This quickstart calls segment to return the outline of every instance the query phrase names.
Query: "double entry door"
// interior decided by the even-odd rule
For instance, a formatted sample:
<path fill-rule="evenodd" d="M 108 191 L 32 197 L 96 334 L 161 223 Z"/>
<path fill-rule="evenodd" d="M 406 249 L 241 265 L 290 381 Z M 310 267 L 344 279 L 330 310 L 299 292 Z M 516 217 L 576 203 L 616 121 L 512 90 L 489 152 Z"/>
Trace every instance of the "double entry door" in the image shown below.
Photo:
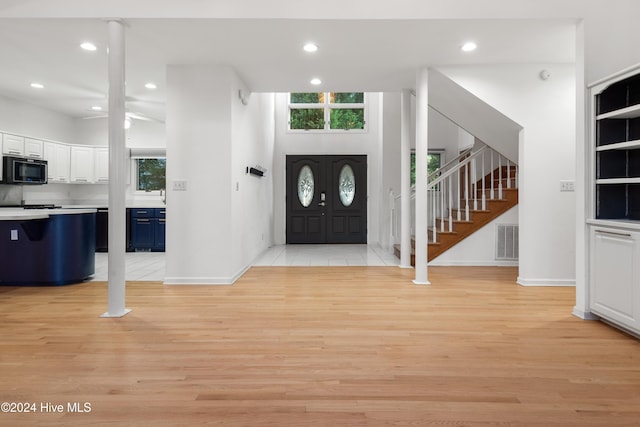
<path fill-rule="evenodd" d="M 286 239 L 288 244 L 297 243 L 367 243 L 367 155 L 288 155 L 286 159 Z"/>

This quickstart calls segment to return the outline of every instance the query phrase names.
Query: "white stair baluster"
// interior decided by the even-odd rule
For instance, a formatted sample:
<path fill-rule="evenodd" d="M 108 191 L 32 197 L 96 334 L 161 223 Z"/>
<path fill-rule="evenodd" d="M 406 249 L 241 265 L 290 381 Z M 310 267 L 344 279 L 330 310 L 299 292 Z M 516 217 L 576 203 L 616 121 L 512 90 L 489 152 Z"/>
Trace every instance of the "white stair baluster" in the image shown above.
<path fill-rule="evenodd" d="M 469 221 L 469 163 L 468 161 L 465 165 L 465 178 L 464 185 L 465 205 L 465 221 Z"/>
<path fill-rule="evenodd" d="M 511 166 L 510 161 L 511 160 L 507 159 L 507 188 L 509 189 L 512 187 L 511 182 Z"/>
<path fill-rule="evenodd" d="M 499 176 L 498 193 L 498 197 L 501 201 L 503 198 L 503 193 L 502 174 L 502 156 L 498 154 L 498 158 L 499 166 L 498 164 Z"/>
<path fill-rule="evenodd" d="M 457 172 L 458 177 L 457 188 L 457 220 L 460 221 L 461 219 L 461 187 L 461 169 L 459 168 Z"/>
<path fill-rule="evenodd" d="M 494 153 L 495 152 L 491 151 L 491 175 L 490 182 L 491 186 L 490 191 L 490 199 L 493 200 L 495 199 L 494 186 Z"/>
<path fill-rule="evenodd" d="M 482 172 L 481 176 L 482 182 L 482 210 L 486 212 L 486 201 L 485 180 L 485 154 L 483 151 L 482 158 Z"/>
<path fill-rule="evenodd" d="M 452 176 L 447 177 L 448 185 L 449 200 L 448 205 L 448 220 L 449 222 L 448 227 L 448 231 L 451 232 L 454 230 L 452 229 L 453 217 L 452 212 L 453 208 L 453 192 L 452 188 L 453 184 Z"/>

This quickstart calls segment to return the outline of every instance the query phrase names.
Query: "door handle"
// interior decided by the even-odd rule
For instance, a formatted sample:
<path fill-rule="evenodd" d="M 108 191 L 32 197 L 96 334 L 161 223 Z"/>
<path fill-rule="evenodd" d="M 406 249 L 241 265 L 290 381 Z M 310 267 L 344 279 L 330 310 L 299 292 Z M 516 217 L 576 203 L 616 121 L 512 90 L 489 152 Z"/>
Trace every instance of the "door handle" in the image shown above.
<path fill-rule="evenodd" d="M 326 204 L 326 202 L 324 201 L 322 201 L 318 203 L 318 206 L 320 206 L 324 207 Z"/>

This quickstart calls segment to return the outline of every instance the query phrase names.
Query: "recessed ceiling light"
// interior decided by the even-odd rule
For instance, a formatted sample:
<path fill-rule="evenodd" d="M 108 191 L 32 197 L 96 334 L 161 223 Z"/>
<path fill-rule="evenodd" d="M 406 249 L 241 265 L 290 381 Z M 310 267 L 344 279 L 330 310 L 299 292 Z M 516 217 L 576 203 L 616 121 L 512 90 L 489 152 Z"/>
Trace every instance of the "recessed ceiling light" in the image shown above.
<path fill-rule="evenodd" d="M 148 89 L 156 89 L 157 87 L 157 85 L 153 83 L 149 82 L 150 83 L 146 83 L 145 86 Z"/>
<path fill-rule="evenodd" d="M 308 43 L 304 45 L 303 49 L 307 52 L 315 52 L 318 50 L 318 46 L 316 44 L 312 43 Z"/>
<path fill-rule="evenodd" d="M 102 107 L 100 106 L 92 106 L 91 109 L 95 111 L 101 111 L 102 109 Z"/>
<path fill-rule="evenodd" d="M 43 89 L 44 87 L 45 86 L 41 84 L 36 82 L 34 82 L 29 85 L 33 88 L 39 89 Z"/>
<path fill-rule="evenodd" d="M 469 52 L 474 51 L 477 47 L 476 43 L 472 42 L 467 42 L 463 44 L 461 48 L 463 52 Z"/>
<path fill-rule="evenodd" d="M 323 82 L 318 78 L 314 78 L 309 82 L 313 85 L 319 85 Z"/>
<path fill-rule="evenodd" d="M 97 47 L 92 43 L 88 42 L 84 42 L 79 46 L 83 49 L 89 51 L 96 51 L 97 49 Z"/>

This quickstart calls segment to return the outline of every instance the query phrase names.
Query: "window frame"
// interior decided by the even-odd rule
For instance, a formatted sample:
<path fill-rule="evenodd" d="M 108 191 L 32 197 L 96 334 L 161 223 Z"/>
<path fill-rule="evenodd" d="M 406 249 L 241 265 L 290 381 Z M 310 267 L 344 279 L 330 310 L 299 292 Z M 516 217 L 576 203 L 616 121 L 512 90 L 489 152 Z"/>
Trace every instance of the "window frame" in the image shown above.
<path fill-rule="evenodd" d="M 354 93 L 363 93 L 363 103 L 330 103 L 330 94 L 333 92 L 293 92 L 296 93 L 324 93 L 324 102 L 314 103 L 291 103 L 291 91 L 287 95 L 287 131 L 293 133 L 359 133 L 359 134 L 368 133 L 368 96 L 366 92 L 352 92 Z M 362 129 L 330 129 L 330 115 L 332 109 L 363 109 L 363 115 L 364 125 Z M 314 109 L 323 110 L 324 127 L 317 129 L 291 129 L 291 111 L 294 109 Z M 350 92 L 334 92 L 332 93 L 352 93 Z"/>
<path fill-rule="evenodd" d="M 445 149 L 439 148 L 435 148 L 433 149 L 428 149 L 427 156 L 438 154 L 440 160 L 438 169 L 442 168 L 446 164 L 445 157 Z M 411 149 L 410 154 L 410 167 L 412 170 L 415 166 L 416 154 L 416 149 Z M 409 184 L 412 186 L 416 185 L 415 184 L 415 180 Z M 427 171 L 427 177 L 429 174 L 428 169 Z M 427 161 L 427 167 L 428 165 L 428 159 Z"/>
<path fill-rule="evenodd" d="M 166 191 L 166 156 L 155 155 L 147 155 L 143 156 L 137 156 L 131 158 L 132 165 L 131 170 L 131 184 L 132 184 L 131 188 L 134 195 L 159 195 L 162 190 Z M 148 159 L 165 159 L 165 189 L 161 190 L 139 190 L 139 160 L 145 160 Z"/>

